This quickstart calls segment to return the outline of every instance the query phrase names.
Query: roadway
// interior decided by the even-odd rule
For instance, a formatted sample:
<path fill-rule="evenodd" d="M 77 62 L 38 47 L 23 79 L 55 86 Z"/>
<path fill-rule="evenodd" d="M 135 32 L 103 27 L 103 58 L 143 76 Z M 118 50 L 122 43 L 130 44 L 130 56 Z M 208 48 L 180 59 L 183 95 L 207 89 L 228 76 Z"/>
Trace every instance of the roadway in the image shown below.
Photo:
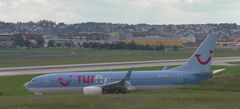
<path fill-rule="evenodd" d="M 99 70 L 103 70 L 110 69 L 108 70 L 114 69 L 118 69 L 134 67 L 148 67 L 155 66 L 174 65 L 179 65 L 183 64 L 188 60 L 186 59 L 176 59 L 172 60 L 163 60 L 143 61 L 139 61 L 123 62 L 119 62 L 103 63 L 83 64 L 79 64 L 59 65 L 42 66 L 22 67 L 14 67 L 4 68 L 0 68 L 0 76 L 18 75 L 33 74 L 44 74 L 49 73 L 68 72 L 87 71 Z M 240 61 L 240 57 L 217 57 L 219 58 L 214 58 L 213 63 L 213 65 L 234 65 L 229 63 L 230 62 L 238 62 Z"/>

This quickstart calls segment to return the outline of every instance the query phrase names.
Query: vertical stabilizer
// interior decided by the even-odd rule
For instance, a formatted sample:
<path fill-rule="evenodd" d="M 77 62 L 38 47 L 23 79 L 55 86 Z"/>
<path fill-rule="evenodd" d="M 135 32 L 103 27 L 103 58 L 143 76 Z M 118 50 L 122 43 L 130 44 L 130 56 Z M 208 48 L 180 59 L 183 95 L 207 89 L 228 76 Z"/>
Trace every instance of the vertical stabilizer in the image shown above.
<path fill-rule="evenodd" d="M 215 46 L 216 48 L 216 44 L 217 36 L 214 34 L 212 34 L 208 36 L 202 43 L 199 47 L 194 53 L 191 57 L 187 62 L 187 63 L 183 65 L 172 69 L 173 70 L 178 70 L 189 71 L 193 71 L 206 72 L 210 71 L 211 64 L 214 52 Z"/>

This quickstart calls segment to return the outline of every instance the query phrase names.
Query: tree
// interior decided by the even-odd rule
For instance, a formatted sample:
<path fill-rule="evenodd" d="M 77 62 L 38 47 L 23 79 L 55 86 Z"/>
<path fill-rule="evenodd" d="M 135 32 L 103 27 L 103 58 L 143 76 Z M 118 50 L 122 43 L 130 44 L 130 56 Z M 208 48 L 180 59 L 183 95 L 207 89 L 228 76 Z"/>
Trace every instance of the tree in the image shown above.
<path fill-rule="evenodd" d="M 85 42 L 84 42 L 82 46 L 85 48 L 89 48 L 89 43 Z"/>
<path fill-rule="evenodd" d="M 44 40 L 42 36 L 36 39 L 37 44 L 36 47 L 39 47 L 37 48 L 42 47 L 44 46 Z"/>
<path fill-rule="evenodd" d="M 24 46 L 28 48 L 32 48 L 33 46 L 33 44 L 28 40 L 26 40 Z"/>
<path fill-rule="evenodd" d="M 131 50 L 133 50 L 137 49 L 137 46 L 133 40 L 132 42 L 127 45 L 127 48 Z"/>
<path fill-rule="evenodd" d="M 129 46 L 128 46 L 123 42 L 119 42 L 113 45 L 115 46 L 112 48 L 117 49 L 126 49 L 127 47 L 127 50 Z"/>
<path fill-rule="evenodd" d="M 156 46 L 156 50 L 165 50 L 165 48 L 163 44 L 159 45 L 161 46 Z"/>
<path fill-rule="evenodd" d="M 97 48 L 98 47 L 98 43 L 94 42 L 93 42 L 91 43 L 90 44 L 90 48 Z"/>
<path fill-rule="evenodd" d="M 173 47 L 173 51 L 178 51 L 178 48 L 175 44 Z"/>
<path fill-rule="evenodd" d="M 15 42 L 17 46 L 24 47 L 26 42 L 23 38 L 21 34 L 15 34 L 14 36 L 13 34 L 13 39 Z"/>
<path fill-rule="evenodd" d="M 155 49 L 151 46 L 147 44 L 148 45 L 144 45 L 142 50 L 151 50 Z"/>
<path fill-rule="evenodd" d="M 56 47 L 53 40 L 49 40 L 48 45 L 48 47 Z"/>

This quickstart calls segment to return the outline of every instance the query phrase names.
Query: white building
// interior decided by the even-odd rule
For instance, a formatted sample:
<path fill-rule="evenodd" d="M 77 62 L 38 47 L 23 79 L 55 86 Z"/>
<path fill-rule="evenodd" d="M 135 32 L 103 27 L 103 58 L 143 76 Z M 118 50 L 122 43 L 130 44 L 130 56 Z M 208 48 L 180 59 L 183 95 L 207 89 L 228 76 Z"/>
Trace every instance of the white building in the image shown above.
<path fill-rule="evenodd" d="M 240 48 L 240 44 L 236 44 L 236 47 L 239 48 Z"/>
<path fill-rule="evenodd" d="M 196 42 L 196 37 L 194 35 L 190 35 L 187 37 L 180 37 L 180 40 L 184 41 L 185 43 L 189 43 Z"/>

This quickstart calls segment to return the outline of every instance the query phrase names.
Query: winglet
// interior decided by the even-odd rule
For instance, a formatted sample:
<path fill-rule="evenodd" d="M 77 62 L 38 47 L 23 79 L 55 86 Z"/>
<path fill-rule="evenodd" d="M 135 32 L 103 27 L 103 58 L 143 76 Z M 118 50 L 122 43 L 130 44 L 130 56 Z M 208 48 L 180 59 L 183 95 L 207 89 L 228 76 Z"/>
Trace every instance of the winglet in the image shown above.
<path fill-rule="evenodd" d="M 168 69 L 168 65 L 165 65 L 162 70 L 167 70 Z"/>
<path fill-rule="evenodd" d="M 128 72 L 124 78 L 125 79 L 122 79 L 126 81 L 130 79 L 133 68 L 130 68 Z"/>

